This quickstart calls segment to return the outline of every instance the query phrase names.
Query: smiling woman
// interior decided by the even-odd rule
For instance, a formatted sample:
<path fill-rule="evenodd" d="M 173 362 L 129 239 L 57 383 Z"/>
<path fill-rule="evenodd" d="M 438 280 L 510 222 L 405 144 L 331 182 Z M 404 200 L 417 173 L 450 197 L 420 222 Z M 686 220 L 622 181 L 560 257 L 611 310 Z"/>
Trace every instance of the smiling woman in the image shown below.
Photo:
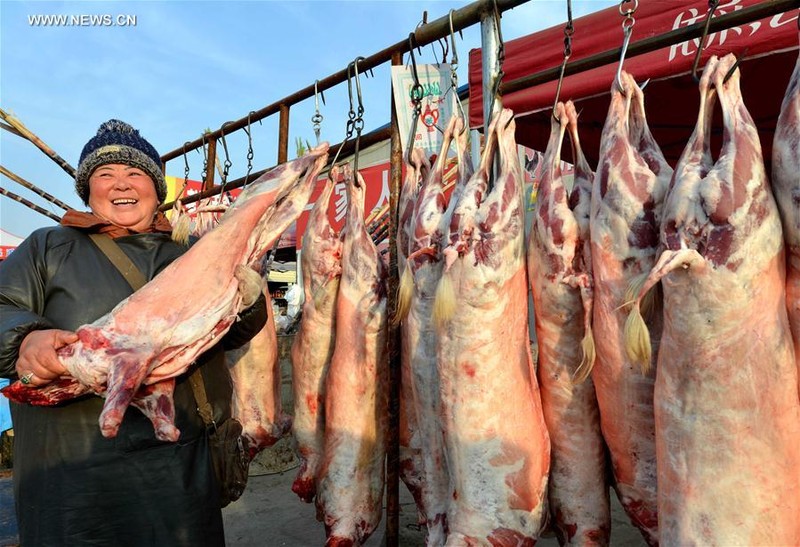
<path fill-rule="evenodd" d="M 143 405 L 126 411 L 115 437 L 106 439 L 98 426 L 104 399 L 87 395 L 53 407 L 11 403 L 14 431 L 14 494 L 21 545 L 118 545 L 122 536 L 131 545 L 217 546 L 225 544 L 218 486 L 211 465 L 206 425 L 200 417 L 188 376 L 199 369 L 215 423 L 221 423 L 230 416 L 231 382 L 223 352 L 247 343 L 267 322 L 266 304 L 263 295 L 241 312 L 228 333 L 198 358 L 186 374 L 140 389 Z M 172 240 L 170 223 L 157 208 L 167 195 L 159 154 L 132 126 L 118 120 L 108 120 L 83 148 L 76 174 L 75 189 L 91 212 L 67 211 L 59 226 L 35 230 L 0 266 L 0 377 L 18 379 L 32 390 L 57 383 L 67 373 L 56 352 L 77 340 L 76 329 L 103 316 L 132 294 L 132 286 L 95 242 L 97 234 L 124 254 L 149 281 L 189 248 Z M 154 407 L 173 415 L 175 443 L 169 435 L 156 436 L 152 422 L 140 409 Z M 181 303 L 165 299 L 148 311 L 153 317 L 168 313 Z M 151 316 L 136 317 L 133 322 L 147 323 Z"/>
<path fill-rule="evenodd" d="M 139 232 L 144 231 L 152 224 L 159 201 L 158 201 L 154 183 L 150 176 L 137 167 L 121 164 L 107 164 L 96 169 L 89 178 L 89 206 L 95 215 L 115 225 Z"/>

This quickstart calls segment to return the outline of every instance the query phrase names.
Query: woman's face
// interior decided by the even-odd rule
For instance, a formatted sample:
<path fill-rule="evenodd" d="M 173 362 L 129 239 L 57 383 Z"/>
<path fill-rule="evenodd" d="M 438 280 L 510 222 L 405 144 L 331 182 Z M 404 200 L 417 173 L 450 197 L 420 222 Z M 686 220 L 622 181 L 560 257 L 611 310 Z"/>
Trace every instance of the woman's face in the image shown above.
<path fill-rule="evenodd" d="M 122 164 L 106 164 L 97 168 L 89 178 L 89 206 L 94 214 L 114 224 L 135 231 L 144 231 L 151 225 L 158 206 L 158 201 L 154 181 L 142 169 Z"/>

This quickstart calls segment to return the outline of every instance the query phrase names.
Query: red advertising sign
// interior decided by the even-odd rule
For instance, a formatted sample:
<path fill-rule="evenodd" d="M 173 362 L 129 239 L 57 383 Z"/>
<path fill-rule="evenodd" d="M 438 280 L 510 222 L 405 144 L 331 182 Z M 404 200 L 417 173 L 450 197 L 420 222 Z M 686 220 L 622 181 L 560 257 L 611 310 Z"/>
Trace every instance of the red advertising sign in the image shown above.
<path fill-rule="evenodd" d="M 371 211 L 389 203 L 389 188 L 390 164 L 389 161 L 369 167 L 358 169 L 366 184 L 365 207 L 365 213 L 368 217 Z M 337 182 L 334 187 L 329 204 L 328 212 L 330 221 L 334 229 L 338 231 L 343 227 L 347 208 L 347 198 L 344 182 Z M 297 238 L 296 245 L 299 250 L 302 246 L 302 236 L 308 223 L 309 214 L 324 187 L 327 178 L 327 174 L 319 178 L 308 204 L 296 222 L 296 230 Z"/>

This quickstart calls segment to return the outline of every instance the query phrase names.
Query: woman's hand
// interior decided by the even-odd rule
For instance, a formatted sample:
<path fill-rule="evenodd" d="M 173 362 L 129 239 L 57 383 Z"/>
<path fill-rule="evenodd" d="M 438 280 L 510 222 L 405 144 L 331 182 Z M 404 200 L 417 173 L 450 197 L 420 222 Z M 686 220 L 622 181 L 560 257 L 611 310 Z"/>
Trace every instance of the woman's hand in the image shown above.
<path fill-rule="evenodd" d="M 28 334 L 22 341 L 19 352 L 19 357 L 16 363 L 16 371 L 19 377 L 25 384 L 33 386 L 43 386 L 68 373 L 57 357 L 56 351 L 62 347 L 78 340 L 78 336 L 73 332 L 56 329 L 47 330 L 35 330 Z"/>

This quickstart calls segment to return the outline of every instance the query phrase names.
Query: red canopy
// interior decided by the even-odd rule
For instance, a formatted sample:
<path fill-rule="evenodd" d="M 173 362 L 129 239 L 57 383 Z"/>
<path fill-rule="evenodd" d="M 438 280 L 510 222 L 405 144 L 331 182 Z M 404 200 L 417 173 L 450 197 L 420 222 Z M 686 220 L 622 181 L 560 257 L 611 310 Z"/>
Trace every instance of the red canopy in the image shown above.
<path fill-rule="evenodd" d="M 711 55 L 747 54 L 741 65 L 741 82 L 744 100 L 758 127 L 766 161 L 770 158 L 775 123 L 797 56 L 798 42 L 797 11 L 793 10 L 742 26 L 710 34 L 701 58 L 700 70 Z M 691 69 L 699 40 L 694 40 L 627 59 L 623 67 L 640 81 L 652 79 L 645 90 L 646 112 L 651 129 L 670 163 L 676 162 L 695 125 L 699 103 L 698 87 L 691 77 Z M 585 154 L 592 164 L 596 163 L 600 136 L 609 105 L 609 93 L 618 64 L 613 64 L 565 77 L 559 100 L 573 100 L 580 113 L 580 135 Z M 561 25 L 505 43 L 504 80 L 510 81 L 559 66 L 563 59 L 564 26 Z M 503 96 L 503 104 L 517 113 L 517 142 L 538 150 L 545 150 L 550 128 L 550 118 L 557 82 L 554 81 Z M 708 0 L 643 0 L 636 11 L 631 43 L 706 20 Z M 622 25 L 623 18 L 615 6 L 575 20 L 570 62 L 621 47 L 623 38 Z M 469 59 L 470 123 L 472 127 L 482 127 L 481 49 L 473 49 Z M 759 0 L 722 0 L 715 15 L 728 13 L 758 4 Z M 715 122 L 719 131 L 722 116 L 718 113 Z"/>

